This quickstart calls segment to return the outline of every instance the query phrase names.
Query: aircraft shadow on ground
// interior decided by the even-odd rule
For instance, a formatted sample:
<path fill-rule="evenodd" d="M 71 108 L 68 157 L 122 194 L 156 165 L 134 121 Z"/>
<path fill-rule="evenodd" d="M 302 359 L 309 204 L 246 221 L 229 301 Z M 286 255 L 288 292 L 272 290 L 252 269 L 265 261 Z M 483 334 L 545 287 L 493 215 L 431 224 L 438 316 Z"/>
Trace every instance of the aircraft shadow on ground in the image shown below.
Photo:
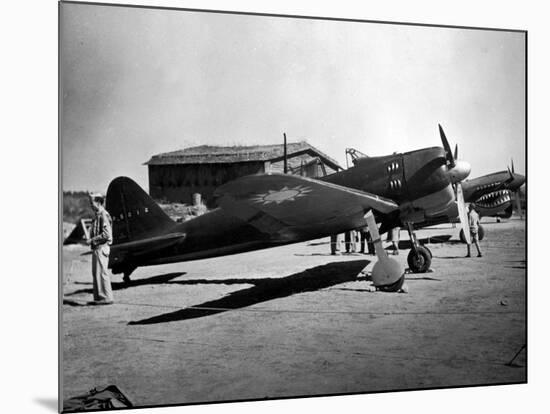
<path fill-rule="evenodd" d="M 155 316 L 150 318 L 129 322 L 130 325 L 137 325 L 154 324 L 186 320 L 208 316 L 227 311 L 246 307 L 256 304 L 301 293 L 314 291 L 339 284 L 356 280 L 359 274 L 368 264 L 369 260 L 359 260 L 355 261 L 334 262 L 319 266 L 282 278 L 246 279 L 235 279 L 211 281 L 174 281 L 173 284 L 220 283 L 242 283 L 253 284 L 254 286 L 231 293 L 221 298 L 176 311 Z"/>
<path fill-rule="evenodd" d="M 451 240 L 452 235 L 439 235 L 423 238 L 418 240 L 421 245 L 430 244 L 438 244 L 442 243 L 455 244 L 462 244 L 461 240 Z M 410 240 L 401 240 L 398 244 L 399 250 L 412 249 L 412 244 Z M 328 252 L 326 253 L 317 253 L 297 254 L 293 254 L 296 256 L 328 256 L 332 255 Z M 345 255 L 361 255 L 364 253 L 352 252 L 351 253 L 345 252 L 340 252 L 340 254 Z M 392 245 L 386 247 L 386 250 L 393 251 Z M 327 243 L 320 243 L 314 244 L 312 243 L 307 246 L 311 246 L 321 244 L 329 244 Z"/>
<path fill-rule="evenodd" d="M 130 288 L 139 286 L 161 284 L 165 284 L 175 278 L 186 274 L 186 272 L 174 272 L 142 279 L 133 280 L 127 283 L 125 282 L 112 282 L 111 284 L 113 291 L 122 290 Z M 70 293 L 69 293 L 64 296 L 71 296 L 85 293 L 92 294 L 94 289 L 88 288 L 85 289 L 80 289 Z"/>
<path fill-rule="evenodd" d="M 435 236 L 419 239 L 418 240 L 421 245 L 427 244 L 431 244 L 448 243 L 453 244 L 456 240 L 450 240 L 452 236 L 450 235 L 439 235 Z M 410 240 L 400 240 L 398 244 L 399 249 L 412 249 L 412 244 Z M 461 241 L 456 241 L 459 242 Z"/>

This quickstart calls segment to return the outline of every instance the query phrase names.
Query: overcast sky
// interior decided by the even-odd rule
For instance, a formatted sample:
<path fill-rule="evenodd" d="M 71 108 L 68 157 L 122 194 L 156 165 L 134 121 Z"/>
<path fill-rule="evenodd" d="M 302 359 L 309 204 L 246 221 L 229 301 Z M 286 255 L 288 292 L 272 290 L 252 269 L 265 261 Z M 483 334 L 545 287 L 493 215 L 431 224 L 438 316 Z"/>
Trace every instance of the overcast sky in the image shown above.
<path fill-rule="evenodd" d="M 522 33 L 251 16 L 69 4 L 61 4 L 61 128 L 64 190 L 106 190 L 109 182 L 118 175 L 130 176 L 147 189 L 147 167 L 142 164 L 155 154 L 203 144 L 218 145 L 272 144 L 281 142 L 285 131 L 290 141 L 306 140 L 345 166 L 345 148 L 352 147 L 372 156 L 441 145 L 437 125 L 441 122 L 452 146 L 459 144 L 459 157 L 472 163 L 472 177 L 504 169 L 513 157 L 517 172 L 525 172 L 525 39 Z"/>

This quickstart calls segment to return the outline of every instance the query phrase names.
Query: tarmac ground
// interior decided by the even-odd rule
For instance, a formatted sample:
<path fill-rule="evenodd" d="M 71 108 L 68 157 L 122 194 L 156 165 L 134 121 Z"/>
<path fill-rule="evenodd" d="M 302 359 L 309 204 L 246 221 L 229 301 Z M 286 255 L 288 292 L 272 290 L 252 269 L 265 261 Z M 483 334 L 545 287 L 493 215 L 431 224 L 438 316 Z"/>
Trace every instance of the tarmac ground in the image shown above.
<path fill-rule="evenodd" d="M 137 406 L 320 395 L 474 385 L 521 383 L 527 380 L 525 350 L 521 351 L 511 366 L 507 364 L 526 342 L 526 270 L 525 221 L 514 218 L 497 223 L 492 219 L 483 219 L 486 235 L 481 244 L 484 257 L 465 258 L 466 246 L 458 241 L 459 226 L 445 225 L 417 232 L 420 239 L 430 238 L 429 248 L 434 254 L 430 273 L 406 275 L 407 293 L 370 292 L 368 276 L 376 257 L 357 253 L 331 256 L 328 239 L 217 258 L 136 269 L 129 285 L 122 283 L 120 275 L 112 276 L 115 304 L 108 306 L 85 306 L 92 299 L 91 256 L 85 246 L 63 246 L 62 362 L 63 399 L 79 395 L 97 386 L 115 384 L 125 391 Z M 408 248 L 394 257 L 405 265 Z M 401 231 L 403 245 L 407 245 L 406 231 Z"/>

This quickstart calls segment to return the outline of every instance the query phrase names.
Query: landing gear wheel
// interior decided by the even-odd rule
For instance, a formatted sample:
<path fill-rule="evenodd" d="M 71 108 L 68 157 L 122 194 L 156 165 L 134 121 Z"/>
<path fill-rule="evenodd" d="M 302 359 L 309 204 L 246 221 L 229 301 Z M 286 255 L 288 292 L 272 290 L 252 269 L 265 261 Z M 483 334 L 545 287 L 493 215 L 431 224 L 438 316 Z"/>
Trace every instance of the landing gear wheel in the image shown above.
<path fill-rule="evenodd" d="M 481 225 L 479 225 L 478 228 L 478 240 L 480 241 L 484 239 L 485 233 L 484 227 Z M 463 243 L 466 243 L 465 234 L 464 236 L 464 232 L 461 228 L 459 235 L 460 239 Z"/>
<path fill-rule="evenodd" d="M 407 258 L 407 262 L 411 271 L 415 273 L 423 273 L 427 272 L 430 267 L 431 263 L 431 255 L 428 249 L 422 246 L 418 246 L 415 253 L 414 249 L 411 249 L 409 253 Z"/>
<path fill-rule="evenodd" d="M 388 285 L 377 286 L 376 288 L 381 291 L 386 292 L 397 292 L 401 289 L 403 285 L 405 280 L 405 276 L 403 274 L 397 281 L 392 284 Z"/>
<path fill-rule="evenodd" d="M 420 246 L 427 250 L 430 256 L 430 258 L 433 258 L 433 255 L 431 251 L 427 246 L 423 245 L 424 246 Z"/>
<path fill-rule="evenodd" d="M 460 240 L 462 243 L 466 243 L 466 241 L 464 231 L 462 228 L 459 233 L 459 236 Z"/>

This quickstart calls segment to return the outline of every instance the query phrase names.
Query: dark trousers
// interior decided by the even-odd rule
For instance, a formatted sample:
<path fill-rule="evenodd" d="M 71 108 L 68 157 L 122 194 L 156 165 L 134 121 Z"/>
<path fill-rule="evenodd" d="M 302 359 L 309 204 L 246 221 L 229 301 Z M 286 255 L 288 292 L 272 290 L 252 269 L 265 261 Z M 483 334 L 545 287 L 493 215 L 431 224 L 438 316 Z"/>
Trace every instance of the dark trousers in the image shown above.
<path fill-rule="evenodd" d="M 360 249 L 361 253 L 365 253 L 365 243 L 366 241 L 368 252 L 368 254 L 375 254 L 375 250 L 374 245 L 371 239 L 370 234 L 368 231 L 362 231 L 360 232 L 361 236 L 361 242 Z"/>
<path fill-rule="evenodd" d="M 331 254 L 336 254 L 339 250 L 339 235 L 337 234 L 333 235 L 332 234 L 330 238 Z"/>

